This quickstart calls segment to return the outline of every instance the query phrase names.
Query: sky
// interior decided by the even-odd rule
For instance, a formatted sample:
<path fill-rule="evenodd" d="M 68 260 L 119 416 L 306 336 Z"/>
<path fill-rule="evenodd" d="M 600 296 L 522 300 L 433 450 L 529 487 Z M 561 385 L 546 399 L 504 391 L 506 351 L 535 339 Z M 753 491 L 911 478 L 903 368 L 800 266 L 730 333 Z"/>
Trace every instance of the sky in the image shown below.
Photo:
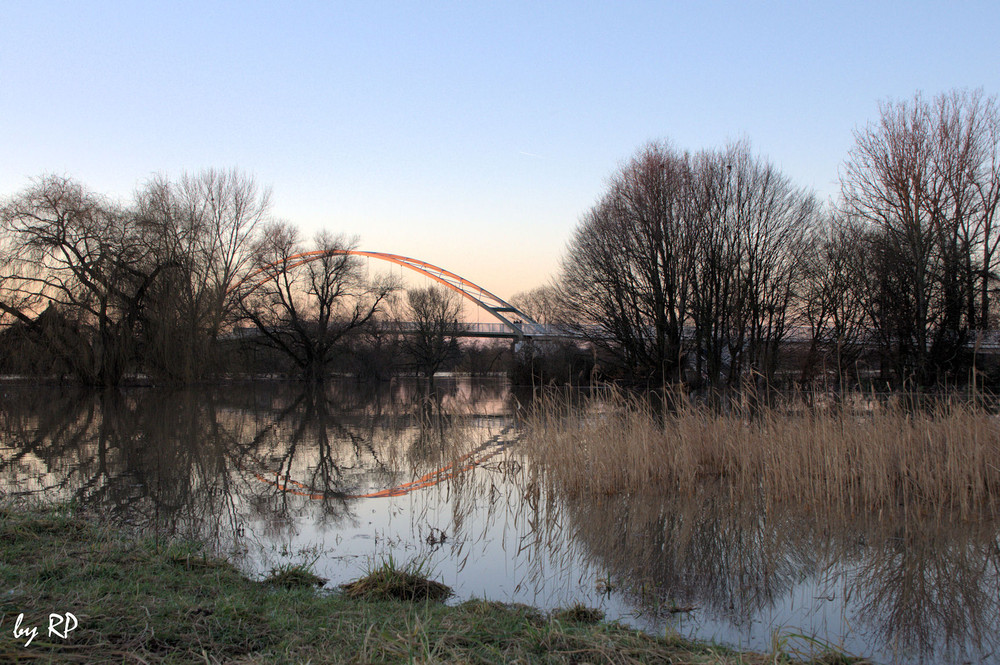
<path fill-rule="evenodd" d="M 273 189 L 273 213 L 311 235 L 321 229 L 358 237 L 360 249 L 400 254 L 442 266 L 505 298 L 551 281 L 579 219 L 603 194 L 609 177 L 646 142 L 664 139 L 680 150 L 712 149 L 742 139 L 799 185 L 828 201 L 838 195 L 838 170 L 854 142 L 853 132 L 878 119 L 880 102 L 967 88 L 1000 93 L 1000 2 L 377 2 L 63 2 L 0 0 L 0 197 L 12 196 L 47 172 L 73 177 L 93 191 L 126 201 L 151 177 L 236 167 Z"/>

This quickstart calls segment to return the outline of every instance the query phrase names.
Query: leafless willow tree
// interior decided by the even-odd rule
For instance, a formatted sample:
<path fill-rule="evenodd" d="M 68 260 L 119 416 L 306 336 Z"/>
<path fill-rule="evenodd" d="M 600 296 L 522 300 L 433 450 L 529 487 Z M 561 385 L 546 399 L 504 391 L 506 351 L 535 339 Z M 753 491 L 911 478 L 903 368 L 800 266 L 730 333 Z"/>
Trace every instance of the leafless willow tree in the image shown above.
<path fill-rule="evenodd" d="M 879 281 L 869 303 L 869 319 L 882 341 L 883 360 L 897 377 L 929 382 L 965 366 L 964 352 L 971 331 L 986 329 L 991 323 L 993 289 L 997 280 L 998 242 L 995 215 L 1000 198 L 1000 116 L 995 99 L 977 91 L 945 93 L 928 102 L 919 93 L 912 100 L 883 103 L 879 121 L 855 132 L 855 144 L 841 174 L 842 204 L 845 213 L 863 221 L 871 229 L 870 257 Z"/>
<path fill-rule="evenodd" d="M 41 311 L 41 297 L 32 289 L 26 288 L 25 281 L 20 272 L 15 246 L 14 238 L 4 224 L 0 223 L 0 372 L 20 374 L 38 372 L 51 372 L 53 364 L 49 363 L 47 367 L 40 367 L 38 355 L 31 352 L 37 348 L 32 338 L 37 336 L 30 331 L 23 321 L 26 317 L 30 319 L 33 312 Z"/>
<path fill-rule="evenodd" d="M 8 221 L 0 217 L 0 330 L 17 321 L 20 314 L 34 311 L 41 300 L 39 294 L 25 285 L 25 280 L 21 272 L 22 267 L 18 261 L 17 240 L 14 235 L 8 227 Z"/>
<path fill-rule="evenodd" d="M 47 175 L 5 204 L 1 213 L 17 278 L 7 289 L 8 295 L 0 303 L 5 312 L 36 332 L 47 351 L 58 356 L 81 381 L 95 385 L 116 385 L 136 360 L 137 342 L 150 293 L 171 264 L 159 262 L 143 228 L 129 211 L 90 192 L 68 178 Z M 10 298 L 36 298 L 38 307 L 46 307 L 47 317 L 17 306 Z"/>
<path fill-rule="evenodd" d="M 364 326 L 385 306 L 386 300 L 398 287 L 388 278 L 367 279 L 358 259 L 343 252 L 355 248 L 351 240 L 321 232 L 310 246 L 301 243 L 297 229 L 285 223 L 272 223 L 265 228 L 252 258 L 256 275 L 238 288 L 241 315 L 255 326 L 264 344 L 284 355 L 308 381 L 322 381 L 326 377 L 329 365 L 341 349 L 345 335 Z M 314 254 L 302 256 L 307 251 Z"/>
<path fill-rule="evenodd" d="M 132 205 L 115 204 L 63 176 L 44 176 L 2 206 L 3 233 L 0 237 L 0 309 L 8 321 L 16 321 L 36 343 L 38 354 L 58 358 L 61 369 L 90 384 L 112 385 L 120 382 L 127 371 L 146 372 L 174 381 L 192 381 L 212 369 L 211 357 L 218 336 L 234 305 L 230 289 L 248 271 L 254 232 L 267 216 L 270 193 L 258 187 L 252 177 L 237 172 L 208 170 L 173 182 L 159 176 L 139 190 Z"/>

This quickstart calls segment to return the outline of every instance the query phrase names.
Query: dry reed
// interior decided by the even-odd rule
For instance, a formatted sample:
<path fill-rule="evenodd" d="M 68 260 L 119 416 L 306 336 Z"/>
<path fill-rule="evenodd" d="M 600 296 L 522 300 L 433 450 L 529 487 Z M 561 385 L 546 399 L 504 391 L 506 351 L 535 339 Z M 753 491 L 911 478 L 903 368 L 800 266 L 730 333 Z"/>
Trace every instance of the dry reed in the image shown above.
<path fill-rule="evenodd" d="M 922 513 L 956 511 L 962 516 L 996 512 L 1000 498 L 1000 420 L 973 401 L 946 401 L 926 409 L 908 409 L 898 403 L 882 404 L 859 400 L 833 408 L 797 407 L 790 401 L 781 406 L 753 410 L 740 408 L 721 410 L 681 399 L 664 415 L 650 400 L 609 388 L 577 404 L 565 394 L 553 393 L 542 397 L 528 420 L 524 449 L 538 462 L 533 467 L 570 493 L 613 494 L 638 490 L 689 492 L 707 482 L 717 482 L 738 496 L 762 495 L 767 501 L 817 504 L 849 511 L 916 510 Z"/>

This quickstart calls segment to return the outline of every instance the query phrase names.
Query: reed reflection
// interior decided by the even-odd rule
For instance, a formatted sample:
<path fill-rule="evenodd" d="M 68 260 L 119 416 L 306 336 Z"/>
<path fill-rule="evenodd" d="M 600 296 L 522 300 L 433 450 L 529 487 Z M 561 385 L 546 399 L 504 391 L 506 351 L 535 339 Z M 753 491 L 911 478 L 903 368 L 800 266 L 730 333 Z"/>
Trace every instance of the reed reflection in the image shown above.
<path fill-rule="evenodd" d="M 679 609 L 695 608 L 699 616 L 726 622 L 742 631 L 804 586 L 817 601 L 831 602 L 852 628 L 857 649 L 870 655 L 873 647 L 891 662 L 959 662 L 994 652 L 1000 647 L 1000 551 L 996 523 L 965 523 L 938 517 L 900 521 L 891 517 L 818 515 L 785 507 L 739 500 L 707 488 L 697 494 L 667 498 L 640 493 L 583 500 L 570 498 L 563 503 L 560 528 L 549 520 L 547 533 L 555 540 L 567 528 L 584 547 L 592 568 L 606 571 L 642 616 L 664 618 Z"/>
<path fill-rule="evenodd" d="M 630 598 L 647 616 L 661 616 L 679 607 L 694 606 L 703 612 L 738 626 L 748 624 L 758 612 L 771 607 L 801 577 L 802 571 L 815 568 L 811 550 L 796 540 L 795 532 L 781 519 L 746 506 L 736 510 L 728 497 L 706 490 L 692 495 L 668 498 L 640 493 L 581 499 L 568 499 L 563 506 L 562 529 L 570 531 L 575 539 L 585 546 L 595 566 L 607 570 L 616 585 L 622 584 Z"/>

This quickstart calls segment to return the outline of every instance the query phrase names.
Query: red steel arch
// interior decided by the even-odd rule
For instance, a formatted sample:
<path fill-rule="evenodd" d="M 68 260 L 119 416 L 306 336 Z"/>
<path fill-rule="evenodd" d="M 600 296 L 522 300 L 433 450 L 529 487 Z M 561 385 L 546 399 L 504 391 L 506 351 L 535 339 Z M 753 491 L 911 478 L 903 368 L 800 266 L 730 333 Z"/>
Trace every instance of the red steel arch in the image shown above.
<path fill-rule="evenodd" d="M 432 279 L 471 301 L 517 333 L 521 333 L 520 323 L 537 324 L 534 320 L 519 309 L 485 289 L 456 274 L 434 265 L 420 260 L 399 255 L 377 252 L 335 249 L 336 250 L 319 250 L 295 254 L 283 260 L 258 269 L 242 280 L 234 289 L 247 282 L 259 284 L 262 280 L 254 280 L 261 275 L 270 276 L 279 269 L 284 270 L 294 268 L 326 256 L 347 255 L 373 258 L 405 267 Z M 512 315 L 518 319 L 517 324 L 505 315 Z"/>

